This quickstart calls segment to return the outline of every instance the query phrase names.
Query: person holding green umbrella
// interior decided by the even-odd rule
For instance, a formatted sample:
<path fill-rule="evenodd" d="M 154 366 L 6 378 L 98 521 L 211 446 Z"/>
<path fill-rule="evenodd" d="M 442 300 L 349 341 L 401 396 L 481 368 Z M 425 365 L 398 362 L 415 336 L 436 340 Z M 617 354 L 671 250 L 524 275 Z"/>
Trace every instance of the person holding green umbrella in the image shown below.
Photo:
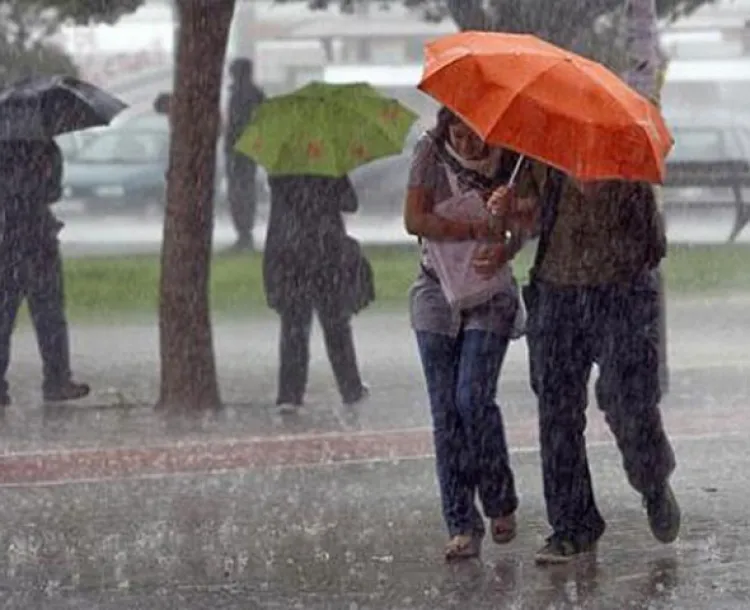
<path fill-rule="evenodd" d="M 284 411 L 293 411 L 303 404 L 309 365 L 309 343 L 313 314 L 317 313 L 323 332 L 327 351 L 343 402 L 352 406 L 368 396 L 368 389 L 361 379 L 350 320 L 375 298 L 372 270 L 355 239 L 347 235 L 342 213 L 356 213 L 359 203 L 347 173 L 370 160 L 400 152 L 408 131 L 417 116 L 396 101 L 384 97 L 366 84 L 332 85 L 313 83 L 290 94 L 270 99 L 262 104 L 236 145 L 236 150 L 253 158 L 267 169 L 271 194 L 271 203 L 263 262 L 264 286 L 268 303 L 281 317 L 280 358 L 277 404 Z"/>

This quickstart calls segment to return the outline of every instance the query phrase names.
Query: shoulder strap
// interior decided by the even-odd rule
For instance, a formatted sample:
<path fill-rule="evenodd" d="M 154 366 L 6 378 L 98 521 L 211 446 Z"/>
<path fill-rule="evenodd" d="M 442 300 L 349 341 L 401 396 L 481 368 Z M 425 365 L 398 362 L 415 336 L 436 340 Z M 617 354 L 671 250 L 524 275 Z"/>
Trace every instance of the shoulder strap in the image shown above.
<path fill-rule="evenodd" d="M 547 182 L 540 203 L 541 207 L 540 234 L 535 257 L 530 273 L 531 278 L 541 266 L 544 260 L 552 232 L 556 222 L 558 206 L 560 200 L 565 179 L 565 175 L 561 172 L 553 169 L 549 171 Z"/>

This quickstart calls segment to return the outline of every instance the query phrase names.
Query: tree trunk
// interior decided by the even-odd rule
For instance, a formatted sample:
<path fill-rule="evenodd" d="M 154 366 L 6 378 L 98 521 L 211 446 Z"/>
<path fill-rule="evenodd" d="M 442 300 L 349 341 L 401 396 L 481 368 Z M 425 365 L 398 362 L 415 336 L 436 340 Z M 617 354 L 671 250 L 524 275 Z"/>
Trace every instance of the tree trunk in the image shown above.
<path fill-rule="evenodd" d="M 216 371 L 209 305 L 209 287 L 213 224 L 213 206 L 216 163 L 216 147 L 220 123 L 220 95 L 226 49 L 235 4 L 234 0 L 177 0 L 180 23 L 171 112 L 172 130 L 162 251 L 159 313 L 161 372 L 161 387 L 158 407 L 171 411 L 194 411 L 219 408 L 221 404 Z"/>
<path fill-rule="evenodd" d="M 491 30 L 492 26 L 483 2 L 480 0 L 446 0 L 446 5 L 450 14 L 457 25 L 462 30 Z"/>

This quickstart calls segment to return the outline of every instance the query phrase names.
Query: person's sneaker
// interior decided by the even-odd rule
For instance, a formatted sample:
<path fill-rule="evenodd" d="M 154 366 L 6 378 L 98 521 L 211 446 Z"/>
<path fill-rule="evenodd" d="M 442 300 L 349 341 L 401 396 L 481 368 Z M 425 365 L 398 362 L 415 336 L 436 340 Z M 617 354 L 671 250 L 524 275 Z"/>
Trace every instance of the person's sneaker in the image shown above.
<path fill-rule="evenodd" d="M 278 411 L 281 415 L 292 415 L 296 414 L 303 405 L 303 400 L 287 400 L 279 398 L 276 402 L 276 404 Z"/>
<path fill-rule="evenodd" d="M 343 401 L 345 406 L 354 406 L 366 400 L 370 395 L 370 389 L 368 385 L 363 383 L 358 392 L 354 395 L 350 397 L 346 397 Z"/>
<path fill-rule="evenodd" d="M 585 544 L 577 543 L 563 536 L 554 534 L 547 539 L 544 546 L 535 553 L 535 562 L 539 565 L 545 565 L 566 564 L 582 554 L 591 553 L 596 551 L 596 542 Z"/>
<path fill-rule="evenodd" d="M 44 400 L 50 402 L 61 402 L 80 399 L 89 395 L 91 390 L 88 384 L 70 381 L 60 386 L 52 388 L 45 388 L 43 392 Z"/>
<path fill-rule="evenodd" d="M 672 543 L 678 536 L 681 524 L 681 511 L 678 502 L 670 485 L 667 483 L 656 492 L 644 496 L 643 503 L 647 511 L 650 528 L 655 538 L 665 544 Z"/>

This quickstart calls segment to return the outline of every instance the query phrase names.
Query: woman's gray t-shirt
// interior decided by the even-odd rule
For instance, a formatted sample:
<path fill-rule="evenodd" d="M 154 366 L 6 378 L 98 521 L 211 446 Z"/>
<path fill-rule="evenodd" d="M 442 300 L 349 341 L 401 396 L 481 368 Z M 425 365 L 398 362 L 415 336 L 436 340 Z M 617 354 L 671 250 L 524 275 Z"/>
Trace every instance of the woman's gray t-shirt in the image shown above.
<path fill-rule="evenodd" d="M 438 282 L 431 271 L 431 264 L 423 241 L 421 248 L 420 272 L 410 290 L 410 315 L 412 328 L 418 332 L 428 332 L 456 336 L 462 330 L 483 330 L 505 337 L 510 335 L 518 305 L 518 286 L 511 278 L 506 288 L 482 305 L 458 312 L 451 308 Z M 435 141 L 428 132 L 419 138 L 414 150 L 408 180 L 408 188 L 422 188 L 432 193 L 435 203 L 449 199 L 453 194 L 444 163 L 441 159 Z"/>

